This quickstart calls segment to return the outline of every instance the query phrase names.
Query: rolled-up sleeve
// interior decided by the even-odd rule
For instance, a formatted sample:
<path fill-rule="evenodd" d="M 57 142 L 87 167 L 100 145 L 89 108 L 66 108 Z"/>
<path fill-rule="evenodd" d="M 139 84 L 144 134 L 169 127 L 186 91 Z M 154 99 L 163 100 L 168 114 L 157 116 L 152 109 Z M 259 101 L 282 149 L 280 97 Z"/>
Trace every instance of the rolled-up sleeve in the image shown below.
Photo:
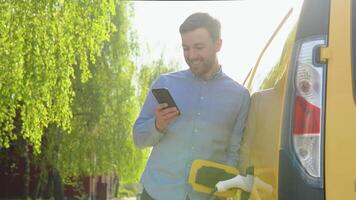
<path fill-rule="evenodd" d="M 227 163 L 228 165 L 236 167 L 239 159 L 239 155 L 238 154 L 240 147 L 242 136 L 245 126 L 249 108 L 250 100 L 250 95 L 247 89 L 242 94 L 242 98 L 241 105 L 239 111 L 237 115 L 236 121 L 232 131 L 231 136 L 227 150 Z"/>

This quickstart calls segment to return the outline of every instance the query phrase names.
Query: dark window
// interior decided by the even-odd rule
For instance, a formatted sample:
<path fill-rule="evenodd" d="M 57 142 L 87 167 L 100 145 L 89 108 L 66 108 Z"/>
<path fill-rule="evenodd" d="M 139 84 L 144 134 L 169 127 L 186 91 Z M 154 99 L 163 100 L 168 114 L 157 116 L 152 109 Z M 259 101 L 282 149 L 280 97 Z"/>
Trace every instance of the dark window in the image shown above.
<path fill-rule="evenodd" d="M 356 0 L 353 0 L 352 3 L 352 20 L 351 18 L 352 24 L 352 49 L 351 47 L 352 55 L 352 67 L 353 91 L 354 102 L 356 103 Z"/>

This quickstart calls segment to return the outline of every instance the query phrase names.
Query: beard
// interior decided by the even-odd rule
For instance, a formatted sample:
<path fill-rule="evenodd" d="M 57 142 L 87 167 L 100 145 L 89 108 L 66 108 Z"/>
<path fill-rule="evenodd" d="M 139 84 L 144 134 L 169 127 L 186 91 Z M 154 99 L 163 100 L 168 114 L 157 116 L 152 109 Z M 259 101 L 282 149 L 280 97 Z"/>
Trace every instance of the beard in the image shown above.
<path fill-rule="evenodd" d="M 187 63 L 192 73 L 197 76 L 201 78 L 202 78 L 206 75 L 209 74 L 214 67 L 215 61 L 215 57 L 210 57 L 210 59 L 205 59 L 207 60 L 202 59 L 188 60 L 186 58 L 186 63 Z"/>

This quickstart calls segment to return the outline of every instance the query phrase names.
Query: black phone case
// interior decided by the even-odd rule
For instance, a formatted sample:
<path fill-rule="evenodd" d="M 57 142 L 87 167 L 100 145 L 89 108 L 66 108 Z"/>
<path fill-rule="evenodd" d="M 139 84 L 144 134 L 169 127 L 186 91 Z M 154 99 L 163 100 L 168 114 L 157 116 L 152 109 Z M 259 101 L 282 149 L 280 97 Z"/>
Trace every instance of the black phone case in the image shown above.
<path fill-rule="evenodd" d="M 179 112 L 179 109 L 171 95 L 168 89 L 166 88 L 159 88 L 157 89 L 152 89 L 152 93 L 155 97 L 157 101 L 159 104 L 166 103 L 168 104 L 168 107 L 176 107 Z"/>

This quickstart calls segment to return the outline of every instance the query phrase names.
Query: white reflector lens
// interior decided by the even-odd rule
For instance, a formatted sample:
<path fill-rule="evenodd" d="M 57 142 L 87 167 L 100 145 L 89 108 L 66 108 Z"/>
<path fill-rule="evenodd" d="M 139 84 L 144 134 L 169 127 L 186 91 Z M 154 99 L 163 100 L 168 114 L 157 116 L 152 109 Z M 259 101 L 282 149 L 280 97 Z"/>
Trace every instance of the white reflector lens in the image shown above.
<path fill-rule="evenodd" d="M 311 176 L 316 177 L 320 177 L 320 136 L 318 135 L 296 135 L 293 140 L 296 153 L 299 160 L 304 167 Z"/>

